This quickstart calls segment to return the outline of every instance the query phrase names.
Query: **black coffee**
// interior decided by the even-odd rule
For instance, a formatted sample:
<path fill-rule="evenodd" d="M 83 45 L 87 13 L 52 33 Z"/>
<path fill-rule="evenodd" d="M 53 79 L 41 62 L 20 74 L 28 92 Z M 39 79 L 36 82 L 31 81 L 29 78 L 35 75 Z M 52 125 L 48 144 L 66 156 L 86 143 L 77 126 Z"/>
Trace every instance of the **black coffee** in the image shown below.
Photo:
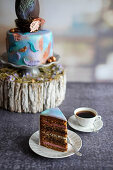
<path fill-rule="evenodd" d="M 96 116 L 96 114 L 90 111 L 79 111 L 81 112 L 77 112 L 76 115 L 82 118 L 92 118 Z"/>

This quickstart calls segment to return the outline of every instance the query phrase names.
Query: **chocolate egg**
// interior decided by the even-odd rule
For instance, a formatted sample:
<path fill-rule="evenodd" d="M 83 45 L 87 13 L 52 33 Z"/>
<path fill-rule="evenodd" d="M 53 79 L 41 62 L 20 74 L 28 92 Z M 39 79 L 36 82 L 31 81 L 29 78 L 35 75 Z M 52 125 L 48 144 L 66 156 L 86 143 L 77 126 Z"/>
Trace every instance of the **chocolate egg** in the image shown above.
<path fill-rule="evenodd" d="M 51 63 L 52 61 L 50 57 L 47 61 L 47 63 Z"/>
<path fill-rule="evenodd" d="M 26 20 L 38 18 L 39 16 L 40 9 L 39 2 L 38 0 L 16 0 L 15 7 L 16 14 L 18 18 L 18 19 L 22 19 Z"/>
<path fill-rule="evenodd" d="M 56 57 L 52 56 L 51 58 L 52 62 L 56 62 Z"/>
<path fill-rule="evenodd" d="M 9 32 L 14 33 L 15 31 L 15 29 L 13 28 L 9 30 L 11 31 Z"/>
<path fill-rule="evenodd" d="M 10 32 L 12 33 L 19 32 L 18 28 L 14 28 L 10 29 Z"/>

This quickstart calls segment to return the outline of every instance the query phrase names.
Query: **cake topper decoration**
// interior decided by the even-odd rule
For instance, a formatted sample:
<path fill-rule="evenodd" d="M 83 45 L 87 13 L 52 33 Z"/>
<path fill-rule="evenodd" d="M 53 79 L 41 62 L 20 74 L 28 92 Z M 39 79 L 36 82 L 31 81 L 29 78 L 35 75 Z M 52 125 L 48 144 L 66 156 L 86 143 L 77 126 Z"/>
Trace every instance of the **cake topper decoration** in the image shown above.
<path fill-rule="evenodd" d="M 18 18 L 18 19 L 15 20 L 16 24 L 16 25 L 22 33 L 23 32 L 34 32 L 40 30 L 42 25 L 45 23 L 45 20 L 41 18 L 39 18 L 40 8 L 39 1 L 37 0 L 16 0 L 15 4 L 15 8 L 16 14 Z"/>
<path fill-rule="evenodd" d="M 16 0 L 15 7 L 16 14 L 18 18 L 18 19 L 22 19 L 26 20 L 38 18 L 39 16 L 40 9 L 39 2 L 38 0 Z"/>
<path fill-rule="evenodd" d="M 39 30 L 39 29 L 45 22 L 45 20 L 41 18 L 36 18 L 38 19 L 34 19 L 30 25 L 30 32 L 34 32 Z"/>
<path fill-rule="evenodd" d="M 30 25 L 30 32 L 34 32 L 39 29 L 40 25 L 40 21 L 38 20 L 33 20 L 33 21 Z"/>

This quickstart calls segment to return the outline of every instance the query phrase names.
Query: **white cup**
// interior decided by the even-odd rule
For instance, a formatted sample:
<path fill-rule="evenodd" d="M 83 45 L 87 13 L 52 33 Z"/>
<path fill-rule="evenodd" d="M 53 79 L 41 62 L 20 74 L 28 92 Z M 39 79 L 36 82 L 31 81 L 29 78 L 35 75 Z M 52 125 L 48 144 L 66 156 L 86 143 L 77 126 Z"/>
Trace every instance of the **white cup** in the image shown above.
<path fill-rule="evenodd" d="M 97 111 L 91 108 L 86 107 L 82 107 L 77 109 L 74 111 L 74 114 L 78 122 L 81 126 L 86 127 L 93 126 L 96 121 L 101 120 L 101 116 L 99 115 L 98 115 Z M 81 117 L 78 115 L 76 114 L 81 112 L 85 112 L 88 111 L 94 113 L 94 117 L 89 118 L 85 118 Z"/>

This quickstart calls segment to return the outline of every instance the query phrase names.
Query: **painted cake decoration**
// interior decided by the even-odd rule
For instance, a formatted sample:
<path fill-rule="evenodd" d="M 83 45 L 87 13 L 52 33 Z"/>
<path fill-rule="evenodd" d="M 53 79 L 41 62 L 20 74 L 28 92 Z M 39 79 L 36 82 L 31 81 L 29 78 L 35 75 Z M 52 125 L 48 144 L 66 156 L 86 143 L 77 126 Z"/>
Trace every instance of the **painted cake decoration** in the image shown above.
<path fill-rule="evenodd" d="M 43 55 L 43 60 L 46 61 L 49 56 L 50 51 L 51 47 L 51 42 L 50 42 Z"/>
<path fill-rule="evenodd" d="M 45 64 L 46 61 L 49 56 L 51 47 L 51 43 L 50 41 L 47 47 L 43 53 L 42 53 L 43 57 L 42 60 L 42 64 Z M 39 48 L 41 52 L 43 51 L 43 38 L 41 38 L 39 42 Z"/>
<path fill-rule="evenodd" d="M 25 52 L 27 50 L 27 46 L 26 46 L 22 48 L 18 51 L 21 52 Z"/>
<path fill-rule="evenodd" d="M 21 54 L 20 56 L 19 52 L 14 53 L 16 54 L 11 53 L 9 56 L 10 59 L 13 59 L 14 64 L 15 63 L 21 59 Z"/>
<path fill-rule="evenodd" d="M 43 36 L 39 41 L 39 47 L 40 51 L 43 51 Z"/>
<path fill-rule="evenodd" d="M 28 60 L 25 56 L 24 61 L 24 63 L 29 66 L 34 66 L 38 65 L 40 61 L 38 60 L 31 61 L 28 56 Z"/>
<path fill-rule="evenodd" d="M 36 52 L 36 49 L 34 54 L 33 50 L 34 48 L 35 49 L 33 45 L 33 48 L 29 53 L 29 56 L 25 56 L 23 59 L 24 63 L 29 66 L 35 66 L 40 64 L 40 62 L 41 52 L 37 50 Z M 32 56 L 32 57 L 31 58 L 31 56 Z"/>
<path fill-rule="evenodd" d="M 39 51 L 35 49 L 34 45 L 30 42 L 28 42 L 30 46 L 31 51 L 35 52 Z"/>
<path fill-rule="evenodd" d="M 17 60 L 20 60 L 21 56 L 17 51 L 16 56 L 17 54 Z"/>
<path fill-rule="evenodd" d="M 16 32 L 12 34 L 14 38 L 15 41 L 20 41 L 25 39 L 28 40 L 28 37 L 26 36 L 21 36 L 21 34 Z"/>
<path fill-rule="evenodd" d="M 23 39 L 22 38 L 20 34 L 19 33 L 15 33 L 13 34 L 15 41 L 19 41 Z"/>

